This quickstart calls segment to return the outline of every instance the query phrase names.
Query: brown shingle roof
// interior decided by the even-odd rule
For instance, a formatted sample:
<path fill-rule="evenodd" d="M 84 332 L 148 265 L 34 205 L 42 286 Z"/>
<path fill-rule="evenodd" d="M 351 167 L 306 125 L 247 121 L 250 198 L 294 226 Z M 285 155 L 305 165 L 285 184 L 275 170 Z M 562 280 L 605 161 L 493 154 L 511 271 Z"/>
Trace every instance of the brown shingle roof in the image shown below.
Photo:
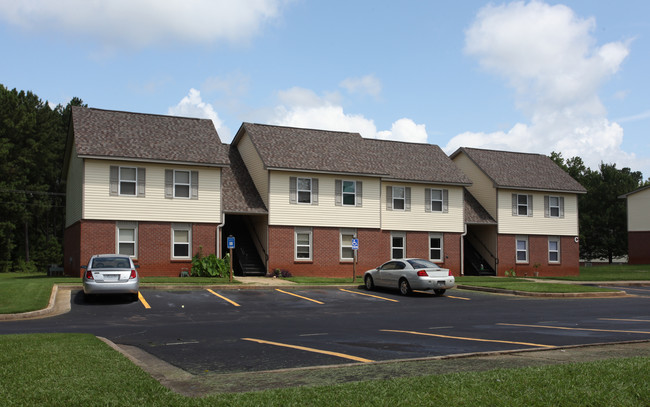
<path fill-rule="evenodd" d="M 498 224 L 495 220 L 466 188 L 464 191 L 464 222 L 467 224 Z"/>
<path fill-rule="evenodd" d="M 211 120 L 105 110 L 90 108 L 72 107 L 72 123 L 74 134 L 76 151 L 80 156 L 109 157 L 119 159 L 154 161 L 162 161 L 219 166 L 228 165 L 228 147 L 223 145 Z"/>
<path fill-rule="evenodd" d="M 466 154 L 494 183 L 496 187 L 503 188 L 537 190 L 558 191 L 578 193 L 586 193 L 586 189 L 545 155 L 461 147 L 451 155 L 452 159 L 462 152 Z"/>
<path fill-rule="evenodd" d="M 230 167 L 227 167 L 222 170 L 223 182 L 222 190 L 223 202 L 223 211 L 229 213 L 266 214 L 268 212 L 253 182 L 237 149 L 233 145 L 229 150 Z"/>

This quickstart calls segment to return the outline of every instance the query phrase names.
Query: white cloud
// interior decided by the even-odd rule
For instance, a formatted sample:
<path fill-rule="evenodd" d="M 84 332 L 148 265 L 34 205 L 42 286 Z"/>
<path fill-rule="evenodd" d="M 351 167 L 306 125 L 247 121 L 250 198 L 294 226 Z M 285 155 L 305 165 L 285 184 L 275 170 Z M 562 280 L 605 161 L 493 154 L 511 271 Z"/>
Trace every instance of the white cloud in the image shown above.
<path fill-rule="evenodd" d="M 287 0 L 132 0 L 89 1 L 85 0 L 22 0 L 20 1 L 0 1 L 0 19 L 29 30 L 41 32 L 63 32 L 74 36 L 99 38 L 108 46 L 132 46 L 139 47 L 151 44 L 165 44 L 171 42 L 194 43 L 209 43 L 217 41 L 238 42 L 246 41 L 257 34 L 265 23 L 278 17 Z"/>
<path fill-rule="evenodd" d="M 175 106 L 168 108 L 168 115 L 186 117 L 203 118 L 212 120 L 222 141 L 227 143 L 232 139 L 232 135 L 230 129 L 226 127 L 211 104 L 204 102 L 199 91 L 191 87 L 187 96 L 183 97 L 179 103 Z"/>
<path fill-rule="evenodd" d="M 378 97 L 381 92 L 382 88 L 381 81 L 373 75 L 366 75 L 359 78 L 348 78 L 342 81 L 339 85 L 351 93 L 357 93 L 366 94 L 370 95 L 374 97 Z"/>
<path fill-rule="evenodd" d="M 451 152 L 460 146 L 468 146 L 548 153 L 552 151 L 561 152 L 564 157 L 581 156 L 588 166 L 594 168 L 601 162 L 629 163 L 636 157 L 621 150 L 623 130 L 620 125 L 607 119 L 607 112 L 598 95 L 599 87 L 618 70 L 629 52 L 629 43 L 613 42 L 598 46 L 592 33 L 596 25 L 594 18 L 580 18 L 569 8 L 563 5 L 552 6 L 538 1 L 518 2 L 497 6 L 489 5 L 480 10 L 475 20 L 466 32 L 465 52 L 477 58 L 481 66 L 489 72 L 502 76 L 515 91 L 516 105 L 531 121 L 527 124 L 518 123 L 511 130 L 491 133 L 462 133 L 451 139 L 444 150 Z"/>
<path fill-rule="evenodd" d="M 272 124 L 295 127 L 311 128 L 351 132 L 357 132 L 366 138 L 372 138 L 387 139 L 412 142 L 426 143 L 428 137 L 424 125 L 419 125 L 407 118 L 399 119 L 393 123 L 390 130 L 378 131 L 373 120 L 366 118 L 362 115 L 345 113 L 342 106 L 336 103 L 337 99 L 336 95 L 332 94 L 322 97 L 311 90 L 295 87 L 278 93 L 279 104 L 273 111 L 267 121 Z"/>

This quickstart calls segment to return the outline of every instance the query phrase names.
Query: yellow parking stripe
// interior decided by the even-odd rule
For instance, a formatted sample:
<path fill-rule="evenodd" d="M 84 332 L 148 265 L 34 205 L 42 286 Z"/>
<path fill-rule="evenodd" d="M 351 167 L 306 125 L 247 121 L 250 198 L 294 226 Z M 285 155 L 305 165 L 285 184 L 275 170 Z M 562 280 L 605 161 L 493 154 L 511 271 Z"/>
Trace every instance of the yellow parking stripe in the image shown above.
<path fill-rule="evenodd" d="M 344 289 L 339 289 L 342 291 L 359 295 L 367 296 L 384 300 L 394 302 L 400 302 L 397 300 L 391 299 L 383 297 L 365 293 L 348 290 Z"/>
<path fill-rule="evenodd" d="M 446 297 L 454 299 L 467 300 L 471 300 L 470 298 L 460 297 L 452 296 L 448 296 Z"/>
<path fill-rule="evenodd" d="M 549 345 L 521 342 L 498 340 L 486 339 L 474 338 L 460 337 L 444 335 L 418 332 L 414 331 L 392 330 L 388 330 L 384 329 L 379 331 L 387 332 L 404 333 L 416 335 L 429 336 L 451 339 L 466 340 L 470 341 L 489 342 L 501 343 L 521 345 L 537 347 L 552 348 L 556 346 Z"/>
<path fill-rule="evenodd" d="M 650 332 L 639 331 L 621 330 L 596 329 L 588 328 L 577 328 L 554 326 L 536 325 L 514 324 L 503 323 L 499 323 L 496 325 L 513 326 L 527 327 L 540 328 L 556 329 L 565 330 L 579 330 L 586 331 L 603 332 L 626 333 L 650 334 Z"/>
<path fill-rule="evenodd" d="M 374 361 L 359 357 L 336 352 L 327 351 L 318 349 L 311 348 L 295 345 L 286 344 L 268 341 L 259 339 L 249 338 L 242 338 L 242 340 L 256 342 L 261 344 L 265 344 L 289 348 L 328 355 L 342 358 L 366 363 Z"/>
<path fill-rule="evenodd" d="M 599 320 L 603 320 L 618 321 L 622 321 L 639 322 L 650 322 L 650 320 L 640 319 L 624 319 L 606 318 L 599 318 Z"/>
<path fill-rule="evenodd" d="M 317 303 L 318 304 L 324 304 L 324 303 L 307 297 L 301 296 L 297 294 L 285 291 L 278 289 L 275 290 L 278 291 L 282 293 L 294 296 L 300 298 Z"/>
<path fill-rule="evenodd" d="M 145 299 L 140 292 L 138 292 L 138 296 L 139 300 L 143 305 L 146 309 L 150 309 L 151 307 Z"/>
<path fill-rule="evenodd" d="M 207 291 L 216 296 L 228 302 L 237 307 L 241 306 L 237 303 L 215 292 L 211 289 L 207 289 Z"/>

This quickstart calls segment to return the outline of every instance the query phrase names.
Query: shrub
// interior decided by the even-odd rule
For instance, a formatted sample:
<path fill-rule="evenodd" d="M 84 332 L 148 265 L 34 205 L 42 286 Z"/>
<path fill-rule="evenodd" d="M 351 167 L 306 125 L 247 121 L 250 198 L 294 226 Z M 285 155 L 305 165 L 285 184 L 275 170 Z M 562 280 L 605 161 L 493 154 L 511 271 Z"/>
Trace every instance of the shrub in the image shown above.
<path fill-rule="evenodd" d="M 269 277 L 278 277 L 285 278 L 292 277 L 291 273 L 288 270 L 284 269 L 280 269 L 276 268 L 266 276 Z"/>
<path fill-rule="evenodd" d="M 202 247 L 199 247 L 199 251 L 197 253 L 192 259 L 191 276 L 198 277 L 224 277 L 229 275 L 230 263 L 230 257 L 228 253 L 223 259 L 218 258 L 214 253 L 207 256 L 203 256 L 202 251 Z"/>

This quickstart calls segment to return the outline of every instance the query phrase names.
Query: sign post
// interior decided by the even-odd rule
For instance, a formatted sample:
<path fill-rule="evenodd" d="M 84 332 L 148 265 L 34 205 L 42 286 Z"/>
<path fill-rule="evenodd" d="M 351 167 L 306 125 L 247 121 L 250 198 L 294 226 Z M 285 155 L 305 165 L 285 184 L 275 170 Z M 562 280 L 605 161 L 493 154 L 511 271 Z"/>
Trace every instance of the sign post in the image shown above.
<path fill-rule="evenodd" d="M 357 255 L 359 247 L 359 239 L 355 237 L 354 237 L 351 244 L 354 255 L 353 258 L 353 275 L 352 282 L 354 283 L 356 280 L 356 271 Z"/>
<path fill-rule="evenodd" d="M 229 250 L 230 257 L 229 266 L 229 280 L 232 284 L 233 278 L 233 250 L 235 247 L 235 237 L 231 235 L 227 237 L 227 247 Z"/>

